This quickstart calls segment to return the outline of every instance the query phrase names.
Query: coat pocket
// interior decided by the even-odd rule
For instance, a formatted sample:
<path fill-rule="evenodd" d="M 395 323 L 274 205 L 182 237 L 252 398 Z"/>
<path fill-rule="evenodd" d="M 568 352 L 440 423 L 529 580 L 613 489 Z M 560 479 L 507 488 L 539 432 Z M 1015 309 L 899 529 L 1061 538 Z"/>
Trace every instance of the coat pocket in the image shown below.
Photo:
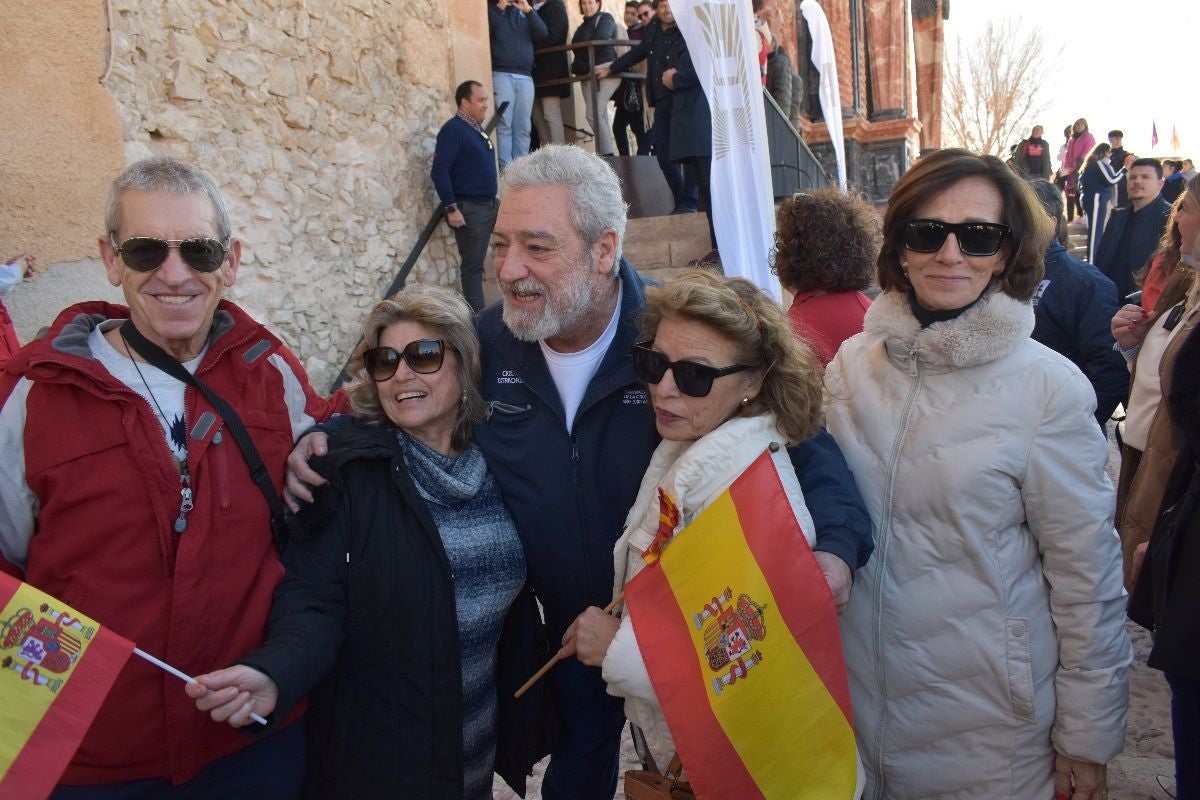
<path fill-rule="evenodd" d="M 1030 644 L 1030 633 L 1028 620 L 1024 618 L 1006 618 L 1005 623 L 1006 661 L 1010 701 L 1013 715 L 1017 719 L 1032 723 L 1037 722 L 1033 683 Z"/>

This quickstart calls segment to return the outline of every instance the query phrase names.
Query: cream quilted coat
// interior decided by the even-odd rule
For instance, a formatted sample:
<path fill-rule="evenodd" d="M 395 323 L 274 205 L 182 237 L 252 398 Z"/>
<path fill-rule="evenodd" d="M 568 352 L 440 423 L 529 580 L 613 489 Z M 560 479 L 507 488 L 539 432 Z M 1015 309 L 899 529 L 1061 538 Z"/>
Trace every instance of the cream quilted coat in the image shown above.
<path fill-rule="evenodd" d="M 868 774 L 867 798 L 1002 798 L 1051 800 L 1055 750 L 1076 759 L 1105 763 L 1123 747 L 1128 690 L 1125 675 L 1132 653 L 1125 631 L 1120 547 L 1112 525 L 1114 490 L 1104 470 L 1108 450 L 1094 419 L 1094 391 L 1075 366 L 1028 338 L 1034 322 L 1031 306 L 995 292 L 958 318 L 920 329 L 903 294 L 885 293 L 870 307 L 863 332 L 845 343 L 827 371 L 827 423 L 849 462 L 877 529 L 873 559 L 858 573 L 842 629 L 860 747 Z"/>

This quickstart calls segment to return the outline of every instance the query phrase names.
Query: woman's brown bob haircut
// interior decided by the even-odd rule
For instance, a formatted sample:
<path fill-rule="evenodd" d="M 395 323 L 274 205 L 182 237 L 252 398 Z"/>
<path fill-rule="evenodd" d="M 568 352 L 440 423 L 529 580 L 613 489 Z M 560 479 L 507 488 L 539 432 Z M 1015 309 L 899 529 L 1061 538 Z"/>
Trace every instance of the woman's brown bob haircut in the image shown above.
<path fill-rule="evenodd" d="M 946 149 L 922 157 L 900 179 L 893 190 L 884 219 L 884 239 L 878 262 L 878 281 L 884 291 L 908 292 L 911 285 L 901 264 L 907 256 L 903 243 L 904 222 L 919 217 L 919 209 L 960 181 L 970 178 L 983 178 L 994 185 L 1002 197 L 1001 221 L 1011 230 L 1000 251 L 1005 263 L 1004 269 L 995 281 L 1000 291 L 1020 301 L 1029 301 L 1044 275 L 1044 253 L 1054 233 L 1054 224 L 1047 215 L 1028 184 L 996 157 L 988 155 L 980 156 L 961 149 Z"/>
<path fill-rule="evenodd" d="M 779 430 L 791 445 L 815 436 L 821 426 L 823 409 L 822 384 L 823 368 L 811 348 L 793 333 L 788 317 L 779 304 L 768 298 L 752 282 L 739 278 L 726 278 L 707 270 L 690 270 L 677 275 L 662 286 L 646 288 L 647 303 L 641 319 L 642 339 L 653 340 L 664 317 L 678 317 L 702 324 L 736 345 L 737 362 L 757 367 L 763 371 L 762 389 L 747 405 L 738 407 L 735 415 L 751 417 L 767 413 L 773 414 Z"/>
<path fill-rule="evenodd" d="M 477 388 L 480 380 L 480 347 L 473 320 L 473 312 L 461 295 L 443 287 L 416 284 L 377 304 L 364 325 L 363 338 L 353 352 L 347 369 L 353 383 L 347 391 L 353 415 L 371 425 L 392 425 L 380 405 L 378 387 L 366 372 L 363 353 L 377 346 L 384 331 L 393 325 L 408 321 L 418 323 L 430 329 L 446 346 L 442 369 L 455 369 L 464 393 L 464 399 L 458 410 L 450 444 L 457 452 L 471 443 L 473 424 L 483 418 L 484 404 Z"/>
<path fill-rule="evenodd" d="M 868 287 L 874 278 L 881 238 L 881 221 L 874 207 L 857 192 L 843 193 L 835 187 L 795 194 L 781 203 L 776 213 L 775 248 L 773 266 L 782 285 L 793 293 L 820 290 L 831 292 L 860 291 Z"/>

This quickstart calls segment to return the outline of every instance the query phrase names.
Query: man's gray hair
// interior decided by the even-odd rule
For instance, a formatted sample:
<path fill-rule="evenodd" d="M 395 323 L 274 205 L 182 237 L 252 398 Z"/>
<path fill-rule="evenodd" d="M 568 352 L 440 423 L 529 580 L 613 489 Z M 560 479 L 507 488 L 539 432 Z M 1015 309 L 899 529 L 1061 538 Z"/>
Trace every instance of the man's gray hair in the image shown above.
<path fill-rule="evenodd" d="M 623 201 L 620 183 L 613 169 L 601 158 L 578 147 L 569 145 L 544 145 L 529 155 L 514 160 L 505 169 L 502 179 L 507 190 L 544 186 L 564 186 L 571 194 L 571 220 L 588 248 L 596 244 L 608 228 L 616 231 L 616 247 L 612 276 L 618 272 L 627 217 L 627 204 Z"/>
<path fill-rule="evenodd" d="M 105 227 L 108 234 L 115 236 L 119 231 L 121 220 L 120 196 L 127 190 L 156 191 L 182 195 L 202 192 L 210 199 L 216 215 L 218 239 L 227 244 L 231 236 L 231 225 L 226 204 L 215 182 L 204 172 L 196 167 L 169 156 L 158 156 L 139 161 L 127 167 L 113 182 L 109 190 L 105 212 Z"/>

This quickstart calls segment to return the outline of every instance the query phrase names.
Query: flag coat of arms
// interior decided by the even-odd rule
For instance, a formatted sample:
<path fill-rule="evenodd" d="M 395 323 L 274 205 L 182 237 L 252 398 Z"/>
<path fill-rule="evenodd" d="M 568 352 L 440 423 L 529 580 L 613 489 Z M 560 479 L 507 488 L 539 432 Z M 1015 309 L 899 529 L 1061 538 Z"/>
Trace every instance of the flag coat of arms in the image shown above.
<path fill-rule="evenodd" d="M 133 643 L 108 630 L 46 594 L 6 574 L 0 572 L 0 797 L 43 798 L 49 795 L 76 750 L 115 679 L 134 649 Z"/>
<path fill-rule="evenodd" d="M 660 535 L 645 558 L 647 565 L 625 586 L 625 600 L 641 653 L 689 780 L 698 798 L 787 798 L 791 800 L 853 799 L 861 788 L 861 770 L 856 749 L 848 684 L 833 598 L 798 523 L 769 452 L 765 452 L 673 539 Z M 670 498 L 660 495 L 663 526 L 678 518 L 670 509 Z"/>

